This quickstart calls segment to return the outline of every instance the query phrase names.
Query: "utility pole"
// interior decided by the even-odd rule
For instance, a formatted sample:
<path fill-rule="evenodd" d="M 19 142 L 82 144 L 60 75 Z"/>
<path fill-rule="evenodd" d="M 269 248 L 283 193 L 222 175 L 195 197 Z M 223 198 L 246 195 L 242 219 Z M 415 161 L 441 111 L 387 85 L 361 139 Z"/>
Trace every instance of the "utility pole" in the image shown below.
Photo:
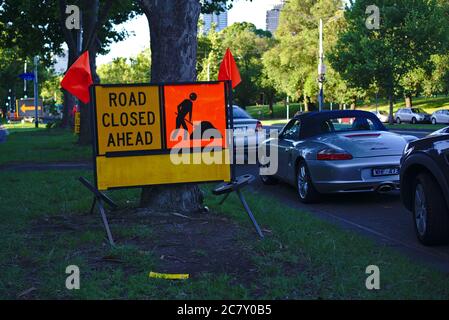
<path fill-rule="evenodd" d="M 36 56 L 34 58 L 34 95 L 35 115 L 35 127 L 38 128 L 39 126 L 38 107 L 39 94 L 38 91 L 38 68 L 39 58 L 40 57 Z"/>
<path fill-rule="evenodd" d="M 28 80 L 24 79 L 24 97 L 26 100 L 27 96 L 27 81 Z M 24 66 L 24 72 L 26 75 L 27 69 L 27 61 L 25 61 Z"/>

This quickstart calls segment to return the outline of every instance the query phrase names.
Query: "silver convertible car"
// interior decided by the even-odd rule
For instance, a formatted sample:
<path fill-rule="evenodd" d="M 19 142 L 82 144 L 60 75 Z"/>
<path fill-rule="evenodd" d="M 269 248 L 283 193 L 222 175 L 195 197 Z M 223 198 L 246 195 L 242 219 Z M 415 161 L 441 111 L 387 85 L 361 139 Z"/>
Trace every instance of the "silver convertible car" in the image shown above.
<path fill-rule="evenodd" d="M 305 203 L 317 202 L 322 193 L 364 192 L 374 191 L 381 192 L 388 192 L 399 188 L 399 173 L 400 159 L 407 143 L 418 138 L 411 136 L 402 136 L 388 131 L 373 113 L 353 110 L 345 111 L 328 111 L 317 113 L 306 113 L 298 116 L 291 120 L 281 131 L 278 138 L 266 140 L 262 144 L 270 144 L 272 150 L 278 150 L 278 169 L 276 175 L 264 175 L 264 167 L 272 166 L 261 158 L 261 180 L 266 184 L 273 184 L 280 180 L 287 182 L 297 187 L 300 200 Z M 273 159 L 271 154 L 269 158 Z"/>

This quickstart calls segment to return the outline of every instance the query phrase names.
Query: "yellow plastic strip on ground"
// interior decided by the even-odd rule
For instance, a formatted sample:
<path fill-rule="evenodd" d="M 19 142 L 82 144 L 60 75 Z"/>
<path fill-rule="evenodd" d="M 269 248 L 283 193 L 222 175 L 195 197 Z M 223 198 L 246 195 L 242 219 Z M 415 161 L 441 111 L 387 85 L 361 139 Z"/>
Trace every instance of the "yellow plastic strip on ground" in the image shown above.
<path fill-rule="evenodd" d="M 103 191 L 111 188 L 140 186 L 164 184 L 216 181 L 224 181 L 229 182 L 231 178 L 231 171 L 229 161 L 229 150 L 217 151 L 214 158 L 221 159 L 222 164 L 207 164 L 192 157 L 202 157 L 201 153 L 186 155 L 191 158 L 190 164 L 179 164 L 177 165 L 172 162 L 169 154 L 163 155 L 137 156 L 129 157 L 97 157 L 97 177 L 98 189 Z M 201 164 L 194 164 L 201 162 Z"/>
<path fill-rule="evenodd" d="M 166 279 L 171 280 L 184 280 L 189 278 L 189 274 L 166 274 L 162 273 L 150 272 L 149 275 L 150 278 Z"/>

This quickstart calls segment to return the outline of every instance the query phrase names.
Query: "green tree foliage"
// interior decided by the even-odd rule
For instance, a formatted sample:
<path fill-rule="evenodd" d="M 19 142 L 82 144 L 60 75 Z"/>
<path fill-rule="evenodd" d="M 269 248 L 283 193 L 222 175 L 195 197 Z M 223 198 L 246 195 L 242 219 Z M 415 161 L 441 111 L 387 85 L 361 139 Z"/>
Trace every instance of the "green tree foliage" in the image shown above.
<path fill-rule="evenodd" d="M 340 37 L 330 57 L 332 65 L 342 76 L 346 80 L 353 85 L 367 89 L 375 83 L 389 96 L 390 104 L 390 114 L 393 114 L 393 106 L 394 92 L 400 85 L 401 78 L 410 71 L 427 65 L 432 55 L 442 53 L 446 50 L 449 36 L 448 21 L 441 4 L 435 0 L 380 0 L 375 3 L 380 9 L 381 20 L 380 29 L 376 30 L 371 30 L 366 27 L 366 8 L 373 3 L 369 0 L 352 1 L 345 12 L 347 26 L 345 31 Z"/>
<path fill-rule="evenodd" d="M 238 65 L 242 79 L 242 83 L 236 88 L 234 98 L 235 102 L 243 107 L 260 102 L 261 93 L 270 94 L 268 83 L 263 81 L 264 75 L 261 61 L 263 53 L 265 52 L 272 46 L 273 40 L 270 33 L 256 28 L 254 24 L 244 22 L 234 24 L 217 33 L 215 30 L 211 30 L 208 35 L 199 37 L 198 64 L 198 78 L 201 80 L 216 80 L 218 76 L 219 67 L 225 52 L 227 48 L 230 48 Z"/>
<path fill-rule="evenodd" d="M 97 71 L 103 83 L 107 84 L 120 83 L 146 83 L 150 82 L 150 71 L 151 65 L 150 50 L 146 49 L 133 58 L 116 58 L 111 62 L 98 67 Z"/>
<path fill-rule="evenodd" d="M 277 90 L 286 94 L 296 100 L 303 96 L 307 107 L 309 101 L 318 94 L 317 80 L 319 20 L 323 19 L 325 26 L 325 50 L 332 48 L 337 36 L 337 32 L 344 21 L 340 19 L 343 2 L 338 0 L 292 0 L 287 3 L 281 12 L 279 28 L 276 33 L 277 44 L 263 56 L 263 62 L 269 76 Z M 329 74 L 333 73 L 328 69 Z M 334 88 L 335 84 L 329 87 Z"/>

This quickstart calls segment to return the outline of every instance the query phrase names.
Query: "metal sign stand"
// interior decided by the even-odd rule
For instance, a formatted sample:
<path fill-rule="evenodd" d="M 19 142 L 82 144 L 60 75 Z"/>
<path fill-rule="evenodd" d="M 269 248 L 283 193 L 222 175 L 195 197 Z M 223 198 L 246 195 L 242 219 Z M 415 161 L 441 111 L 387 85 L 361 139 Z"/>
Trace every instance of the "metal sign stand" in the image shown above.
<path fill-rule="evenodd" d="M 218 195 L 225 195 L 223 199 L 220 201 L 220 205 L 224 203 L 224 202 L 229 196 L 232 192 L 236 192 L 244 208 L 251 220 L 257 232 L 262 240 L 264 236 L 256 220 L 245 199 L 240 189 L 250 184 L 250 183 L 254 181 L 254 176 L 247 174 L 248 175 L 239 176 L 233 181 L 229 183 L 222 184 L 213 190 L 213 194 Z"/>
<path fill-rule="evenodd" d="M 115 245 L 106 215 L 106 211 L 104 207 L 104 203 L 108 205 L 113 209 L 117 209 L 118 207 L 110 198 L 103 193 L 96 189 L 86 178 L 80 177 L 79 180 L 86 188 L 94 194 L 94 197 L 90 212 L 91 215 L 95 208 L 96 203 L 99 209 L 102 220 L 108 237 L 109 242 L 111 246 L 115 246 Z"/>

